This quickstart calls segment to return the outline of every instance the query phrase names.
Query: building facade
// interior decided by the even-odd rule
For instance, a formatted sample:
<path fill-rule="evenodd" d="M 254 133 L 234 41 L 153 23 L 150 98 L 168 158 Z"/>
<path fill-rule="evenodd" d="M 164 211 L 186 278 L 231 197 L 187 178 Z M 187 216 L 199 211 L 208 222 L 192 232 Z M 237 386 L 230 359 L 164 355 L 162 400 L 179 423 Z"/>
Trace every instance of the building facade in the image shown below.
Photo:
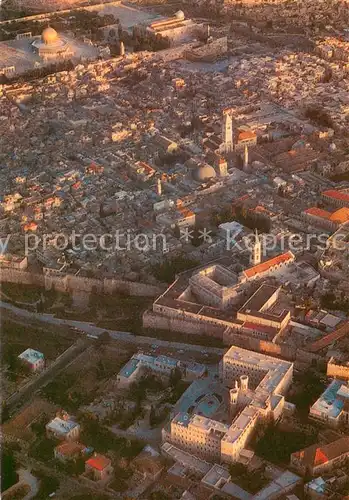
<path fill-rule="evenodd" d="M 268 356 L 232 346 L 224 356 L 221 363 L 221 378 L 225 386 L 230 388 L 230 412 L 231 424 L 223 423 L 200 415 L 184 413 L 178 413 L 171 422 L 169 433 L 164 433 L 163 438 L 195 455 L 213 460 L 220 460 L 227 463 L 236 461 L 253 434 L 259 419 L 266 421 L 276 421 L 281 415 L 285 404 L 284 394 L 292 382 L 294 364 Z"/>

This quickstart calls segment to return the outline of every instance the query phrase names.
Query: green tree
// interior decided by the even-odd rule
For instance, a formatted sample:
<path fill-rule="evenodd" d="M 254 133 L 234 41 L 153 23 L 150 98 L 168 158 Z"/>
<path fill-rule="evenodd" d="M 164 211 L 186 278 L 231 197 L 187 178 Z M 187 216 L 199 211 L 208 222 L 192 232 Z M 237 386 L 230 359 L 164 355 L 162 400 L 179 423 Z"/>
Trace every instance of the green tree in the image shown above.
<path fill-rule="evenodd" d="M 169 382 L 172 387 L 176 387 L 178 384 L 182 379 L 182 374 L 181 370 L 177 367 L 174 367 L 176 368 L 172 370 L 170 375 Z"/>
<path fill-rule="evenodd" d="M 1 491 L 4 491 L 14 485 L 18 480 L 18 476 L 16 470 L 16 462 L 14 456 L 12 452 L 8 447 L 4 447 L 1 454 L 1 463 L 2 467 L 1 482 Z"/>
<path fill-rule="evenodd" d="M 149 423 L 152 428 L 155 424 L 156 422 L 156 412 L 154 407 L 152 405 L 151 407 L 149 417 Z"/>

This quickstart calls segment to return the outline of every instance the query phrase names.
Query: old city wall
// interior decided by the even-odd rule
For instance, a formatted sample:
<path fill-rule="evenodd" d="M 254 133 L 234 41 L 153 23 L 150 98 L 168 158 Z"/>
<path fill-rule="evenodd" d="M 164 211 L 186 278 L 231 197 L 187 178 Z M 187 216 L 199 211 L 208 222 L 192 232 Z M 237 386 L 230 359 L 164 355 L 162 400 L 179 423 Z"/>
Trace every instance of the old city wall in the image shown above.
<path fill-rule="evenodd" d="M 12 269 L 4 269 L 0 270 L 0 282 L 36 285 L 49 290 L 53 288 L 58 291 L 70 293 L 78 292 L 95 293 L 104 293 L 108 294 L 117 293 L 124 293 L 130 295 L 155 297 L 162 293 L 164 290 L 161 286 L 157 286 L 117 279 L 107 279 L 101 280 L 76 276 L 75 275 L 53 276 Z"/>
<path fill-rule="evenodd" d="M 198 45 L 198 42 L 190 42 L 179 46 L 159 51 L 154 55 L 154 59 L 158 59 L 164 61 L 164 62 L 168 62 L 184 57 L 185 53 L 193 48 Z"/>
<path fill-rule="evenodd" d="M 26 271 L 13 269 L 0 268 L 0 282 L 16 283 L 20 284 L 29 285 L 36 285 L 40 287 L 45 287 L 45 279 L 44 275 L 37 274 Z"/>
<path fill-rule="evenodd" d="M 20 18 L 4 20 L 0 21 L 0 26 L 10 24 L 15 21 L 17 22 L 38 21 L 43 21 L 47 22 L 50 17 L 57 15 L 62 15 L 70 13 L 70 12 L 87 10 L 90 11 L 98 10 L 103 4 L 97 4 L 91 6 L 77 7 L 72 9 L 68 9 L 43 13 L 35 14 L 30 16 L 20 17 Z M 116 1 L 108 2 L 108 6 L 114 6 L 121 5 L 122 1 L 118 0 Z"/>
<path fill-rule="evenodd" d="M 224 327 L 212 325 L 207 323 L 191 321 L 187 319 L 183 319 L 174 317 L 162 316 L 157 314 L 152 311 L 146 310 L 143 315 L 143 327 L 150 328 L 167 330 L 196 335 L 207 335 L 222 339 L 223 337 Z"/>
<path fill-rule="evenodd" d="M 256 337 L 250 337 L 233 332 L 231 329 L 227 328 L 224 333 L 223 339 L 223 343 L 227 345 L 231 345 L 233 344 L 243 348 L 264 353 L 270 355 L 275 356 L 279 356 L 289 360 L 296 360 L 296 349 L 289 346 L 276 344 L 271 342 L 255 338 Z"/>

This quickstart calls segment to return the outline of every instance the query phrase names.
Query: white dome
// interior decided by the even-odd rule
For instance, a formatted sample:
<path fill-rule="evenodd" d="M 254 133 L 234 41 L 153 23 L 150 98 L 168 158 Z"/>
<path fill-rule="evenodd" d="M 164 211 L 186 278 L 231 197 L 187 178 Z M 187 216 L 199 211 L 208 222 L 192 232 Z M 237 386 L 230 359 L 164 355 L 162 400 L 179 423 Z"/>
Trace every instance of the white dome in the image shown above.
<path fill-rule="evenodd" d="M 214 168 L 209 165 L 202 165 L 196 170 L 194 175 L 196 180 L 202 182 L 209 179 L 214 178 L 216 177 L 216 173 L 214 169 Z"/>
<path fill-rule="evenodd" d="M 175 16 L 177 19 L 184 20 L 185 18 L 184 12 L 181 10 L 180 10 L 176 12 Z"/>

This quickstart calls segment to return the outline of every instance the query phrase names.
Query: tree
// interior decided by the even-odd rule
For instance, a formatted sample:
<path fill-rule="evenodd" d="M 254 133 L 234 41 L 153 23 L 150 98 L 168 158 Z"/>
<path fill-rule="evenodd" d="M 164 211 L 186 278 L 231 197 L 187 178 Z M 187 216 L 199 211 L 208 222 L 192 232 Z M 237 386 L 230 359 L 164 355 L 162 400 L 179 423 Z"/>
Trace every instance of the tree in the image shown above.
<path fill-rule="evenodd" d="M 154 491 L 156 492 L 152 492 L 149 498 L 151 499 L 149 500 L 170 500 L 170 498 L 165 492 L 159 491 Z"/>
<path fill-rule="evenodd" d="M 6 422 L 10 418 L 10 414 L 9 407 L 4 403 L 2 408 L 1 415 L 1 422 L 2 424 Z"/>
<path fill-rule="evenodd" d="M 172 370 L 170 375 L 169 382 L 172 387 L 175 387 L 182 379 L 182 374 L 181 370 L 177 367 L 176 368 Z"/>
<path fill-rule="evenodd" d="M 100 335 L 99 335 L 98 339 L 95 345 L 97 349 L 101 348 L 101 347 L 106 345 L 110 342 L 111 338 L 109 333 L 106 331 L 105 331 Z"/>
<path fill-rule="evenodd" d="M 4 491 L 14 485 L 18 480 L 18 476 L 16 472 L 16 462 L 14 456 L 12 452 L 9 448 L 3 448 L 2 452 L 1 461 L 2 466 L 1 485 L 1 491 Z"/>
<path fill-rule="evenodd" d="M 156 418 L 156 412 L 153 406 L 151 406 L 149 417 L 149 423 L 152 428 L 153 426 L 154 424 L 155 426 Z"/>
<path fill-rule="evenodd" d="M 236 462 L 237 463 L 230 464 L 229 467 L 229 472 L 232 478 L 236 478 L 246 473 L 247 469 L 246 466 L 240 463 Z"/>
<path fill-rule="evenodd" d="M 35 476 L 37 476 L 40 481 L 39 491 L 35 497 L 35 499 L 39 500 L 43 500 L 50 496 L 49 495 L 53 493 L 59 488 L 59 484 L 60 484 L 58 479 L 54 477 L 45 475 L 45 474 L 39 471 L 35 471 Z"/>

